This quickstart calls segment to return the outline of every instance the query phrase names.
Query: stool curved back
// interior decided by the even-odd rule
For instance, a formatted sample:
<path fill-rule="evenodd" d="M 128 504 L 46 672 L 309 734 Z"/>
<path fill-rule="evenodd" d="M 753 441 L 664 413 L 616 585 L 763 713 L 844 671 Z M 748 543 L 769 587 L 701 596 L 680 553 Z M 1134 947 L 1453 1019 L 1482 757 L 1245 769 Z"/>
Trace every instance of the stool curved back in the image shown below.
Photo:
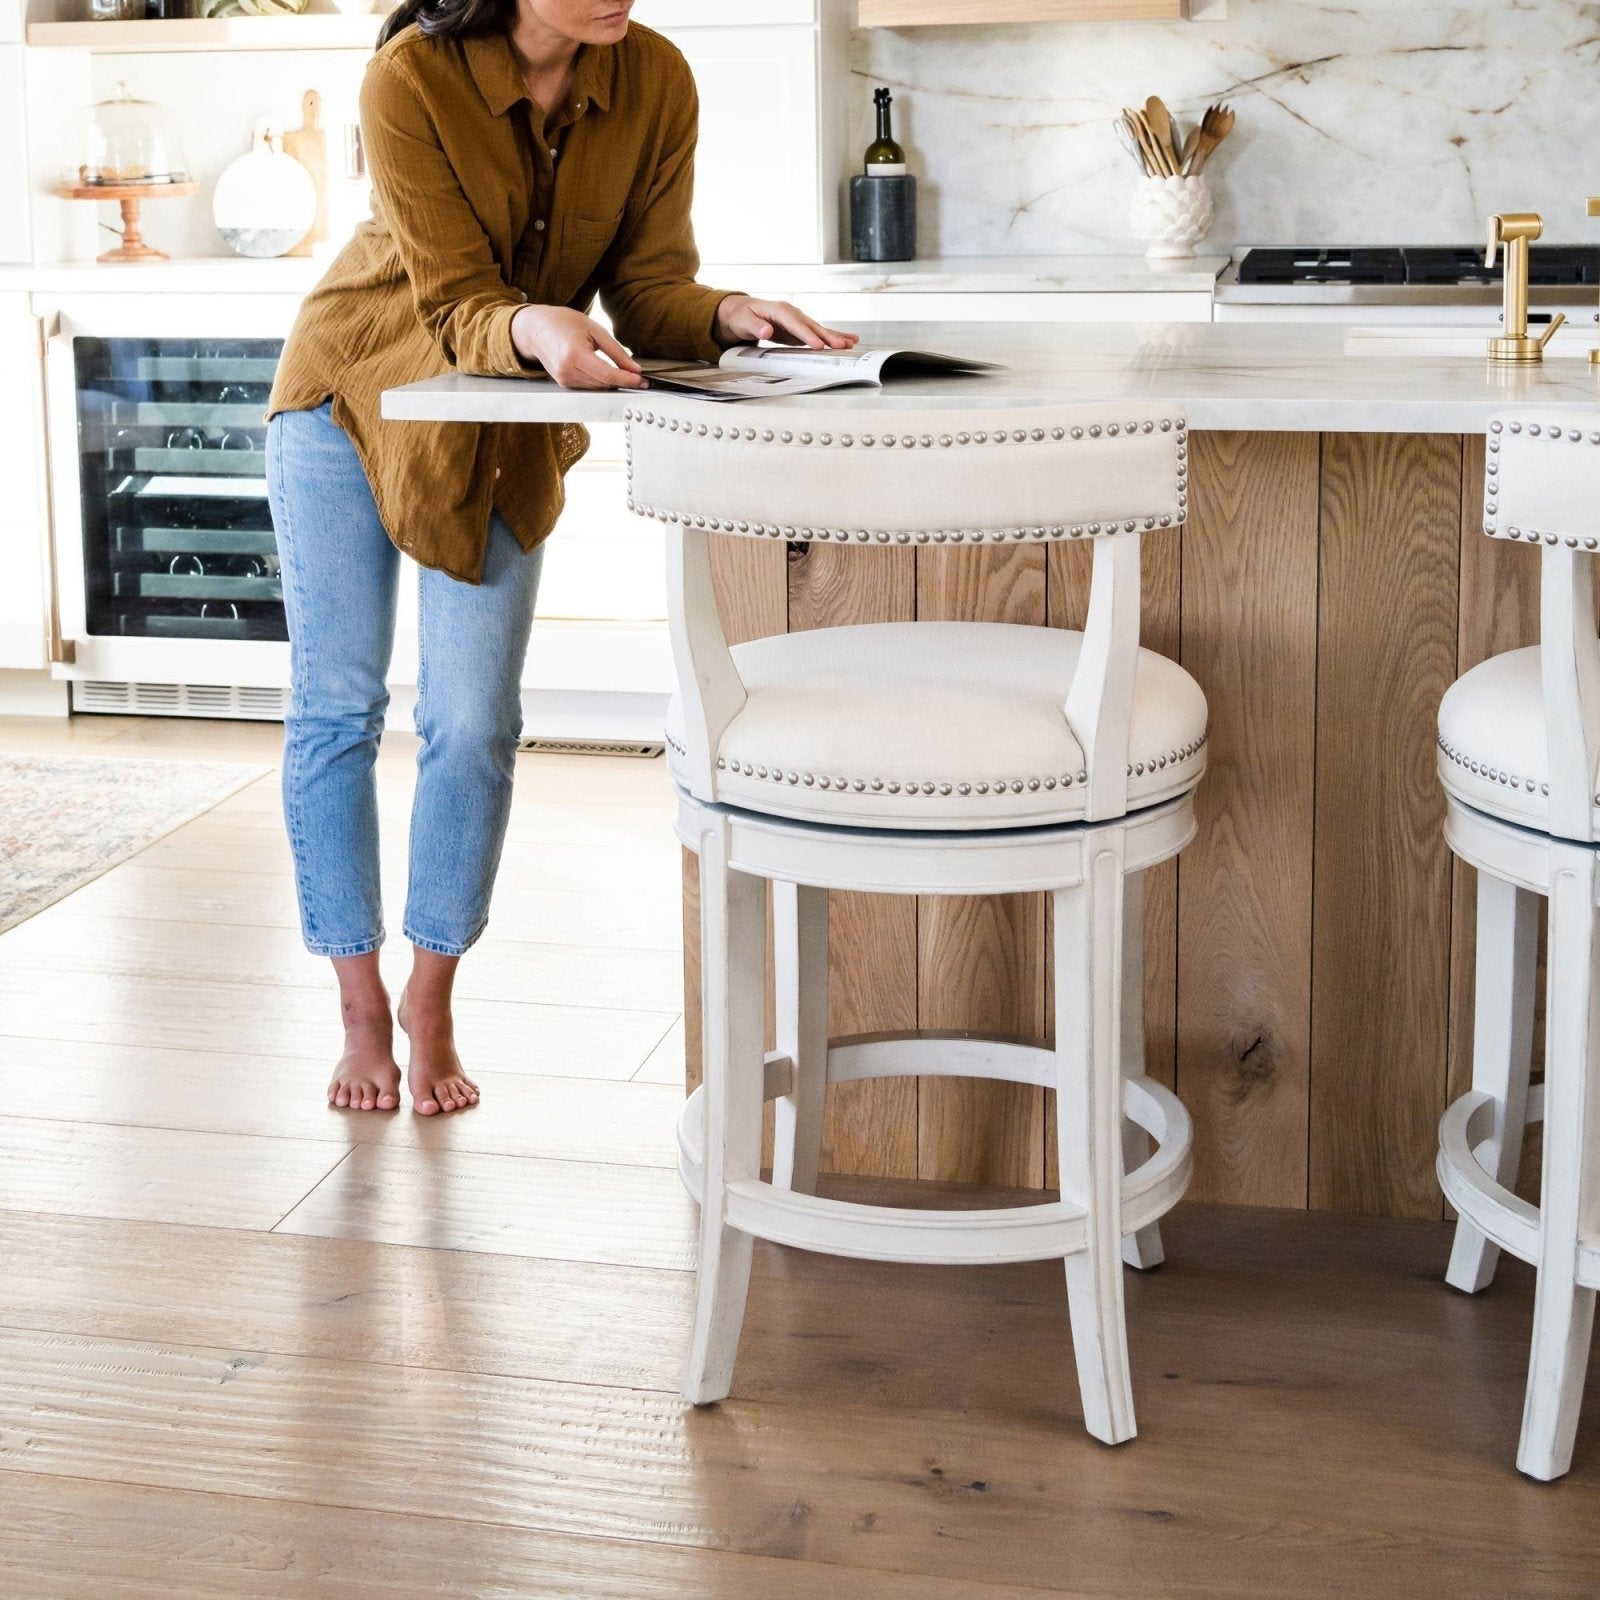
<path fill-rule="evenodd" d="M 1593 842 L 1600 838 L 1595 813 L 1600 801 L 1600 646 L 1595 617 L 1593 558 L 1600 550 L 1600 414 L 1592 409 L 1502 412 L 1492 419 L 1487 440 L 1484 531 L 1489 537 L 1540 545 L 1542 553 L 1539 666 L 1543 692 L 1550 832 L 1560 837 Z"/>
<path fill-rule="evenodd" d="M 745 693 L 718 618 L 711 572 L 712 535 L 875 546 L 952 547 L 1087 539 L 1095 549 L 1083 650 L 1061 709 L 1086 758 L 1088 820 L 1119 817 L 1127 813 L 1129 732 L 1140 618 L 1139 540 L 1144 532 L 1182 525 L 1187 511 L 1187 432 L 1182 413 L 1157 403 L 989 410 L 963 408 L 868 412 L 817 407 L 715 408 L 694 400 L 656 397 L 627 407 L 629 510 L 667 524 L 670 627 L 688 747 L 683 763 L 696 799 L 718 801 L 717 744 L 745 703 Z"/>

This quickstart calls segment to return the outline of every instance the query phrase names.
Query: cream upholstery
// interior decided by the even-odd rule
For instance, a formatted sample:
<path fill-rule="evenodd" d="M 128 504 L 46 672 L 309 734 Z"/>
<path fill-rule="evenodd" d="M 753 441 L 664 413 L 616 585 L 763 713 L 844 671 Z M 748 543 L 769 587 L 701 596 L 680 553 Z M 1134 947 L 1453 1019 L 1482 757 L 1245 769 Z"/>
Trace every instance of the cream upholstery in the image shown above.
<path fill-rule="evenodd" d="M 1084 817 L 1084 754 L 1062 711 L 1084 640 L 1081 632 L 1019 625 L 933 622 L 883 624 L 815 630 L 755 641 L 731 650 L 748 699 L 717 745 L 717 798 L 744 809 L 838 825 L 955 830 L 1060 824 Z M 1129 811 L 1153 805 L 1194 787 L 1203 772 L 1207 704 L 1196 682 L 1175 663 L 1152 652 L 1140 650 L 1134 684 L 1129 757 Z M 677 780 L 686 738 L 681 704 L 675 699 L 668 720 L 669 757 Z"/>
<path fill-rule="evenodd" d="M 1549 767 L 1539 647 L 1530 647 L 1495 656 L 1467 672 L 1446 693 L 1439 712 L 1438 772 L 1447 791 L 1469 807 L 1526 827 L 1549 831 Z"/>

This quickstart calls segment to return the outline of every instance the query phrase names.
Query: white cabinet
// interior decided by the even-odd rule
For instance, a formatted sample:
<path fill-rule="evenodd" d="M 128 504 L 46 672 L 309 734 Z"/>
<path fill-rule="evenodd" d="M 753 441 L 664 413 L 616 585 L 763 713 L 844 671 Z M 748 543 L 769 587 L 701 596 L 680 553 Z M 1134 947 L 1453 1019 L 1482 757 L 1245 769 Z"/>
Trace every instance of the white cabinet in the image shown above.
<path fill-rule="evenodd" d="M 39 325 L 24 293 L 0 294 L 0 502 L 0 669 L 37 669 L 47 667 L 47 537 Z"/>
<path fill-rule="evenodd" d="M 848 82 L 844 53 L 849 27 L 849 0 L 764 0 L 759 8 L 743 0 L 660 0 L 638 7 L 637 18 L 669 36 L 682 50 L 693 69 L 699 90 L 701 121 L 697 160 L 695 226 L 702 257 L 730 263 L 820 262 L 838 258 L 846 118 L 831 87 Z"/>

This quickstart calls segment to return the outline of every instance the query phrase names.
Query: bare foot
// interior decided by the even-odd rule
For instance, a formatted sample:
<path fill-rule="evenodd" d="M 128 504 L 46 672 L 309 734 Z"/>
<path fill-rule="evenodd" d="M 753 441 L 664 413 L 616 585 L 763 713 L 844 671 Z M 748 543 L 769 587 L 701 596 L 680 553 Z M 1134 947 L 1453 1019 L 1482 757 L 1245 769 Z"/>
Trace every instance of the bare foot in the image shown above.
<path fill-rule="evenodd" d="M 329 1104 L 341 1109 L 366 1110 L 393 1110 L 399 1106 L 399 1068 L 394 1058 L 392 1022 L 386 1004 L 381 1011 L 353 1016 L 347 1007 L 345 1017 L 345 1051 L 338 1064 L 328 1091 Z"/>
<path fill-rule="evenodd" d="M 408 1005 L 407 990 L 402 990 L 397 1013 L 400 1026 L 410 1040 L 410 1052 L 407 1077 L 415 1111 L 424 1115 L 467 1108 L 479 1101 L 479 1089 L 464 1073 L 454 1045 L 452 1021 L 448 1013 L 413 1015 Z"/>

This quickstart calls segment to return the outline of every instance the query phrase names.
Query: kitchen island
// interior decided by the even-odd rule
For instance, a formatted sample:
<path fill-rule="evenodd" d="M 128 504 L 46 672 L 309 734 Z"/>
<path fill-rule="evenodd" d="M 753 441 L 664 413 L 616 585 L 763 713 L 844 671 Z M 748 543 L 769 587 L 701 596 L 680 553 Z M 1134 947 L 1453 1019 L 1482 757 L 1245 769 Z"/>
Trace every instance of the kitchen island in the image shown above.
<path fill-rule="evenodd" d="M 1388 354 L 1372 339 L 1347 356 L 1343 331 L 1323 326 L 900 324 L 859 328 L 866 339 L 994 359 L 1008 370 L 981 378 L 930 378 L 738 408 L 741 416 L 808 405 L 848 414 L 864 429 L 907 408 L 1163 400 L 1183 407 L 1192 432 L 1189 524 L 1144 538 L 1144 642 L 1184 663 L 1210 699 L 1209 769 L 1198 793 L 1199 836 L 1177 861 L 1151 874 L 1146 923 L 1148 1070 L 1176 1088 L 1195 1117 L 1195 1198 L 1433 1217 L 1442 1211 L 1433 1171 L 1438 1114 L 1469 1082 L 1473 883 L 1443 843 L 1444 799 L 1434 774 L 1436 710 L 1449 682 L 1487 655 L 1537 640 L 1538 560 L 1533 551 L 1482 537 L 1483 433 L 1499 406 L 1600 404 L 1600 382 L 1584 360 L 1555 356 L 1534 369 L 1496 369 L 1474 356 Z M 1089 552 L 1073 544 L 944 549 L 773 543 L 729 538 L 715 544 L 729 641 L 812 627 L 923 617 L 1082 626 Z M 1052 1028 L 1041 897 L 929 900 L 837 895 L 833 910 L 833 1030 L 840 1035 L 917 1027 L 1040 1039 Z M 826 1164 L 836 1170 L 1039 1187 L 1052 1181 L 1051 1122 L 1040 1089 L 946 1079 L 844 1085 L 832 1091 Z M 448 377 L 390 393 L 385 414 L 413 420 L 615 421 L 631 397 L 566 393 L 545 382 Z M 685 905 L 690 1079 L 697 1057 L 693 875 Z"/>

